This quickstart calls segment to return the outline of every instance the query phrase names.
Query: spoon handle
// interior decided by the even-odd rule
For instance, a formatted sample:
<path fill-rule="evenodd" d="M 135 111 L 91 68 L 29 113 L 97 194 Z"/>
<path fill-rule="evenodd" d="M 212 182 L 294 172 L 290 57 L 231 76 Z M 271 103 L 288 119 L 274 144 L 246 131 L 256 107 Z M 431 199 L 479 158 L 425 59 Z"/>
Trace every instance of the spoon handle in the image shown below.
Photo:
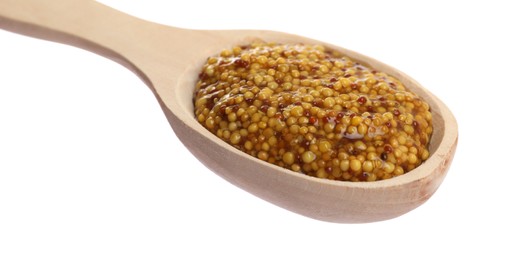
<path fill-rule="evenodd" d="M 78 0 L 55 0 L 51 1 L 31 0 L 0 0 L 0 28 L 20 34 L 75 46 L 98 54 L 111 59 L 140 74 L 137 68 L 147 67 L 143 62 L 145 56 L 149 55 L 150 50 L 154 50 L 154 39 L 151 34 L 157 35 L 164 28 L 160 25 L 131 16 L 94 1 Z M 169 27 L 169 33 L 179 33 L 179 37 L 183 37 L 183 33 L 187 30 Z"/>
<path fill-rule="evenodd" d="M 128 36 L 132 34 L 129 30 L 131 26 L 126 26 L 125 30 L 112 30 L 115 25 L 119 26 L 131 23 L 133 18 L 127 15 L 123 15 L 119 12 L 110 8 L 104 6 L 94 1 L 70 0 L 56 0 L 50 1 L 28 0 L 0 0 L 0 27 L 10 31 L 42 39 L 59 42 L 95 51 L 102 51 L 98 48 L 112 49 L 117 45 L 125 44 L 121 40 L 128 38 L 121 35 L 124 34 Z"/>

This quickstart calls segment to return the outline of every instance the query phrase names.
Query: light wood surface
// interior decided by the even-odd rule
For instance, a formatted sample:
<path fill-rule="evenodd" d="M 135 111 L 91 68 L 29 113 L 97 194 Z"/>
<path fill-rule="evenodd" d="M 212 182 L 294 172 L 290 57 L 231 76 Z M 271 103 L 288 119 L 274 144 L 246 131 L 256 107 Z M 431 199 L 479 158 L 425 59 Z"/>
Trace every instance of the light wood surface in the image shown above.
<path fill-rule="evenodd" d="M 385 220 L 399 216 L 417 207 L 429 199 L 443 181 L 456 149 L 458 136 L 457 123 L 449 109 L 436 97 L 418 83 L 403 73 L 376 60 L 346 49 L 298 36 L 279 32 L 238 30 L 220 31 L 188 30 L 161 25 L 133 17 L 93 1 L 69 0 L 40 1 L 34 0 L 0 0 L 0 28 L 18 33 L 71 45 L 88 50 L 118 62 L 138 75 L 154 93 L 175 133 L 188 149 L 206 166 L 224 179 L 259 197 L 288 210 L 319 220 L 343 223 L 361 223 Z M 324 180 L 293 172 L 261 161 L 233 148 L 203 128 L 194 118 L 192 96 L 200 67 L 208 57 L 237 44 L 244 44 L 256 38 L 271 42 L 321 44 L 343 52 L 355 59 L 394 76 L 405 83 L 408 88 L 422 96 L 431 106 L 433 117 L 434 132 L 430 146 L 431 157 L 416 169 L 402 176 L 383 181 L 367 183 L 358 183 Z M 198 183 L 186 183 L 197 188 Z"/>

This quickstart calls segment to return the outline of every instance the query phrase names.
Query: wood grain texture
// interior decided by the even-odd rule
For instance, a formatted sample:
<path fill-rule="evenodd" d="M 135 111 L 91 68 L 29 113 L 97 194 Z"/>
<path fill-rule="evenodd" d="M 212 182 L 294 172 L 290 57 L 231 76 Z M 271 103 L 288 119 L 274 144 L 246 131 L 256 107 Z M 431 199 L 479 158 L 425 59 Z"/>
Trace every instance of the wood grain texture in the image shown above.
<path fill-rule="evenodd" d="M 385 220 L 399 216 L 419 206 L 432 196 L 444 179 L 456 149 L 458 136 L 457 123 L 449 109 L 436 97 L 418 83 L 400 71 L 367 56 L 326 43 L 286 33 L 254 30 L 220 31 L 187 30 L 153 23 L 130 16 L 93 1 L 73 0 L 56 0 L 49 2 L 33 0 L 0 0 L 0 28 L 26 35 L 71 45 L 88 50 L 118 62 L 138 75 L 154 93 L 174 131 L 186 147 L 207 167 L 228 181 L 257 196 L 283 208 L 315 219 L 343 223 L 361 223 Z M 402 176 L 383 181 L 358 183 L 323 180 L 287 170 L 261 161 L 233 148 L 203 128 L 194 118 L 192 96 L 199 71 L 206 58 L 234 45 L 248 43 L 254 39 L 260 39 L 271 42 L 319 44 L 338 50 L 359 61 L 398 78 L 411 90 L 425 99 L 431 106 L 434 130 L 430 146 L 431 157 L 416 169 Z M 189 183 L 193 185 L 197 189 L 197 183 Z"/>

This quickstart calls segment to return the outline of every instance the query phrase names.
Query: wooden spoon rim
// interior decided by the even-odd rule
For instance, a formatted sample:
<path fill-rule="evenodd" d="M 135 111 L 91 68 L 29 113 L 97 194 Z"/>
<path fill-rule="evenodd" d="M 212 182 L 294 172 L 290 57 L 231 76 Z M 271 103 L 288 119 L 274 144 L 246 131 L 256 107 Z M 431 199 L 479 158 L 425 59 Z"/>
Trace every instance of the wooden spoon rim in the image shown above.
<path fill-rule="evenodd" d="M 357 52 L 309 38 L 274 31 L 244 30 L 245 37 L 239 39 L 237 44 L 244 44 L 258 38 L 269 42 L 283 38 L 287 40 L 276 42 L 291 43 L 319 44 L 341 52 L 357 61 L 389 74 L 401 80 L 407 88 L 420 96 L 429 104 L 433 114 L 442 118 L 443 125 L 434 125 L 434 132 L 443 131 L 442 138 L 439 142 L 430 144 L 430 154 L 429 158 L 413 170 L 402 175 L 390 179 L 371 182 L 360 182 L 340 181 L 318 178 L 284 168 L 264 161 L 249 155 L 235 148 L 210 132 L 197 121 L 194 115 L 193 101 L 186 105 L 187 96 L 177 92 L 188 84 L 195 87 L 198 73 L 202 65 L 193 65 L 188 67 L 181 74 L 172 94 L 176 97 L 175 102 L 167 102 L 166 106 L 182 121 L 210 141 L 225 147 L 253 164 L 260 163 L 274 170 L 273 174 L 280 172 L 309 181 L 322 183 L 330 185 L 350 188 L 377 189 L 408 184 L 430 176 L 437 168 L 444 164 L 448 154 L 453 152 L 458 138 L 458 127 L 455 119 L 448 107 L 434 95 L 406 74 L 395 68 L 377 60 Z M 186 81 L 192 77 L 192 83 Z M 233 47 L 234 45 L 221 47 Z"/>

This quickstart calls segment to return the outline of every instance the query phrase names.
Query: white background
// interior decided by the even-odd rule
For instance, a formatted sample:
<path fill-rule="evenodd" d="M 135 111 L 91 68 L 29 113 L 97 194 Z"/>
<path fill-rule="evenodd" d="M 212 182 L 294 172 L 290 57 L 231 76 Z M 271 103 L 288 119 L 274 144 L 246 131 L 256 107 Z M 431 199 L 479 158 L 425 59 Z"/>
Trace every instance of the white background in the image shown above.
<path fill-rule="evenodd" d="M 375 259 L 520 259 L 522 188 L 520 124 L 522 73 L 521 8 L 506 1 L 410 1 L 304 1 L 182 1 L 126 1 L 104 0 L 103 2 L 133 15 L 173 26 L 203 29 L 267 29 L 289 32 L 336 44 L 376 58 L 409 74 L 442 99 L 453 111 L 459 123 L 459 144 L 453 164 L 444 183 L 429 201 L 417 209 L 396 219 L 372 224 L 346 225 L 321 222 L 288 212 L 259 199 L 227 183 L 202 166 L 181 144 L 171 129 L 155 99 L 146 86 L 133 74 L 114 62 L 79 49 L 0 31 L 0 259 Z"/>

